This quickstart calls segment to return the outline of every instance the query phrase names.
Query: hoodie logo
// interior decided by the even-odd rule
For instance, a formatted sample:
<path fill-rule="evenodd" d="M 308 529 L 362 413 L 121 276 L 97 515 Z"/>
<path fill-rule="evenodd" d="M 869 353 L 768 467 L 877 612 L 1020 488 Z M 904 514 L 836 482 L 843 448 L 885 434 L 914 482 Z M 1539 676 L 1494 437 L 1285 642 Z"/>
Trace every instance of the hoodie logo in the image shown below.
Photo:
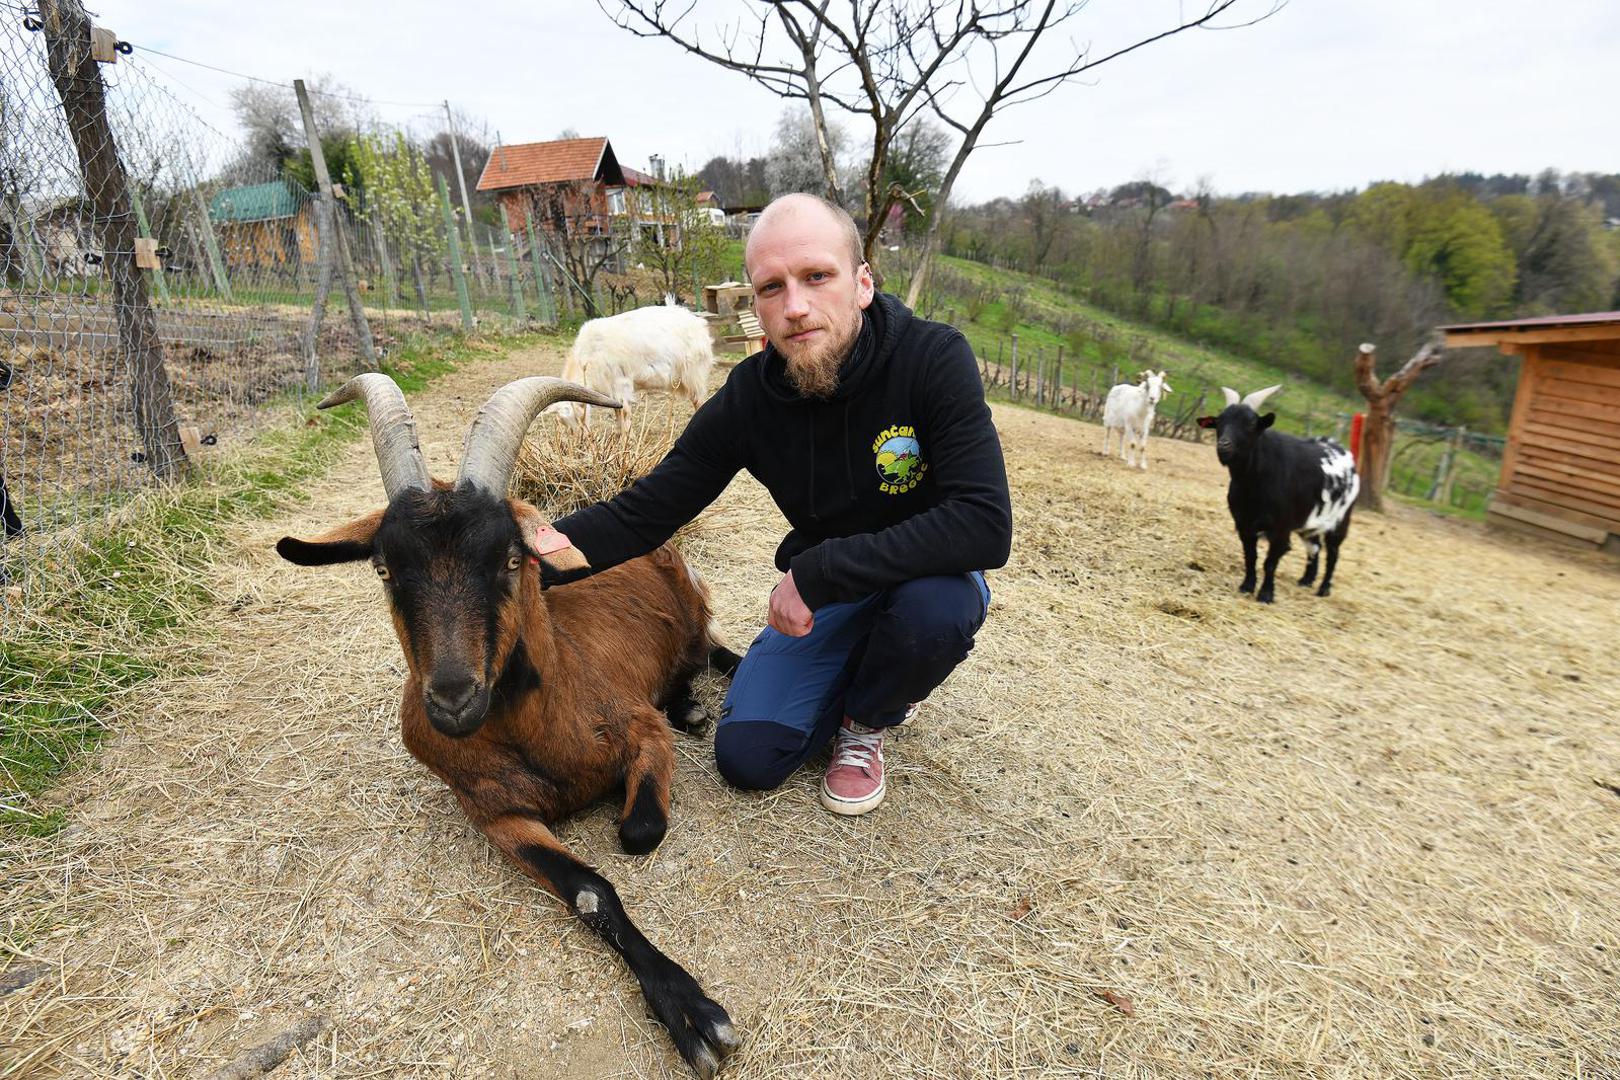
<path fill-rule="evenodd" d="M 919 485 L 928 467 L 921 459 L 920 445 L 915 435 L 915 428 L 910 425 L 893 425 L 877 434 L 872 446 L 875 457 L 875 464 L 881 480 L 879 491 L 893 495 L 909 492 Z"/>

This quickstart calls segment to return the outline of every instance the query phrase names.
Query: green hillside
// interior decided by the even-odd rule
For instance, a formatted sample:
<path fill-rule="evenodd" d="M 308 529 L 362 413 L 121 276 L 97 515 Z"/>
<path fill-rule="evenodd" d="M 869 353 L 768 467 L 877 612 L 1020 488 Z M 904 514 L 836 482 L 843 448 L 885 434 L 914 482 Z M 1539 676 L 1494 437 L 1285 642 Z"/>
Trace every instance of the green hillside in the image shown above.
<path fill-rule="evenodd" d="M 1169 332 L 1140 324 L 1080 301 L 1049 279 L 953 257 L 941 257 L 922 305 L 924 314 L 959 327 L 985 362 L 1009 364 L 1012 338 L 1016 332 L 1021 367 L 1034 358 L 1050 363 L 1062 347 L 1063 387 L 1106 393 L 1117 370 L 1119 381 L 1131 381 L 1142 368 L 1164 369 L 1174 390 L 1160 411 L 1177 415 L 1203 395 L 1202 413 L 1217 413 L 1223 405 L 1222 385 L 1245 393 L 1280 382 L 1283 388 L 1266 403 L 1278 414 L 1277 428 L 1294 434 L 1345 435 L 1349 416 L 1365 407 L 1365 402 L 1258 359 L 1193 342 Z M 1446 431 L 1413 429 L 1397 436 L 1389 492 L 1437 509 L 1479 517 L 1500 468 L 1497 458 L 1465 448 L 1456 455 L 1450 499 L 1444 507 L 1425 501 L 1445 445 Z M 903 294 L 909 282 L 904 265 L 888 268 L 884 289 Z"/>

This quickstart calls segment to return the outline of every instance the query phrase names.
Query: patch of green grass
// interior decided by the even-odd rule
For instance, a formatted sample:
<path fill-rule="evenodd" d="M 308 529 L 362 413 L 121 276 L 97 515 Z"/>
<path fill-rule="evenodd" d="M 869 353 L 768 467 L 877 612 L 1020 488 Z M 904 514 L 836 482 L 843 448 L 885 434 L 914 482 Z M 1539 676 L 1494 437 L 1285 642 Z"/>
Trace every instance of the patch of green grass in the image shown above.
<path fill-rule="evenodd" d="M 0 797 L 0 837 L 45 837 L 62 826 L 63 814 L 38 809 L 36 797 L 91 751 L 108 732 L 107 719 L 118 700 L 166 671 L 149 659 L 170 631 L 213 601 L 202 572 L 229 523 L 270 515 L 294 500 L 307 481 L 323 473 L 345 446 L 368 430 L 363 409 L 316 412 L 311 401 L 289 397 L 281 403 L 287 422 L 262 433 L 237 457 L 206 466 L 201 476 L 172 489 L 143 493 L 109 509 L 105 524 L 76 538 L 69 552 L 50 567 L 51 593 L 16 602 L 0 649 L 0 777 L 8 794 Z M 449 332 L 411 334 L 394 352 L 385 368 L 408 394 L 423 389 L 438 376 L 489 355 L 491 346 Z M 502 349 L 527 347 L 547 338 L 531 333 L 500 338 Z"/>

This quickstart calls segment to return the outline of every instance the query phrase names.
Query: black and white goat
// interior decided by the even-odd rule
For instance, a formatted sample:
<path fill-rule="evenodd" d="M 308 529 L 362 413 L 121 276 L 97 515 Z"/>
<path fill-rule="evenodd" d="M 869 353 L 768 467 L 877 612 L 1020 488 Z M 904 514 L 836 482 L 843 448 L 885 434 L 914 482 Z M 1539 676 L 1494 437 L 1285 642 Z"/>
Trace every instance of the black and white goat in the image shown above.
<path fill-rule="evenodd" d="M 1222 387 L 1228 406 L 1217 416 L 1200 417 L 1198 425 L 1216 430 L 1217 456 L 1230 472 L 1227 502 L 1244 551 L 1245 574 L 1239 590 L 1247 593 L 1255 590 L 1258 536 L 1265 535 L 1269 544 L 1257 601 L 1273 602 L 1275 568 L 1290 546 L 1289 534 L 1296 531 L 1307 545 L 1308 561 L 1299 585 L 1310 586 L 1316 579 L 1320 551 L 1325 545 L 1328 557 L 1317 596 L 1329 595 L 1340 546 L 1348 532 L 1352 510 L 1361 486 L 1351 454 L 1330 438 L 1299 438 L 1271 430 L 1276 413 L 1257 413 L 1267 398 L 1280 388 L 1278 384 L 1241 397 L 1233 389 Z"/>

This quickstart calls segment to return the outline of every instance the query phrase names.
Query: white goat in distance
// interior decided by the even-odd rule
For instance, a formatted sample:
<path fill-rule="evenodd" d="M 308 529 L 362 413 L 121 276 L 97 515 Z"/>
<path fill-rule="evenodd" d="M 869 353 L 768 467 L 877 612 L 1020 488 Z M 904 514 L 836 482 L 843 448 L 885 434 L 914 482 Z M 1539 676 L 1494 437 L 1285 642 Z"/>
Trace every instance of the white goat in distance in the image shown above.
<path fill-rule="evenodd" d="M 1164 395 L 1172 392 L 1165 370 L 1155 372 L 1150 369 L 1139 374 L 1140 384 L 1118 384 L 1111 389 L 1106 400 L 1104 416 L 1103 456 L 1109 455 L 1109 435 L 1117 429 L 1120 439 L 1120 456 L 1129 464 L 1147 470 L 1146 444 L 1153 424 L 1156 407 Z"/>
<path fill-rule="evenodd" d="M 636 391 L 680 392 L 690 401 L 695 412 L 707 395 L 708 379 L 715 360 L 708 323 L 692 311 L 674 305 L 672 297 L 666 297 L 665 305 L 642 307 L 611 316 L 589 320 L 581 327 L 561 376 L 624 403 L 616 416 L 621 430 L 627 432 Z M 588 407 L 574 402 L 553 406 L 553 411 L 568 425 L 588 425 Z"/>

